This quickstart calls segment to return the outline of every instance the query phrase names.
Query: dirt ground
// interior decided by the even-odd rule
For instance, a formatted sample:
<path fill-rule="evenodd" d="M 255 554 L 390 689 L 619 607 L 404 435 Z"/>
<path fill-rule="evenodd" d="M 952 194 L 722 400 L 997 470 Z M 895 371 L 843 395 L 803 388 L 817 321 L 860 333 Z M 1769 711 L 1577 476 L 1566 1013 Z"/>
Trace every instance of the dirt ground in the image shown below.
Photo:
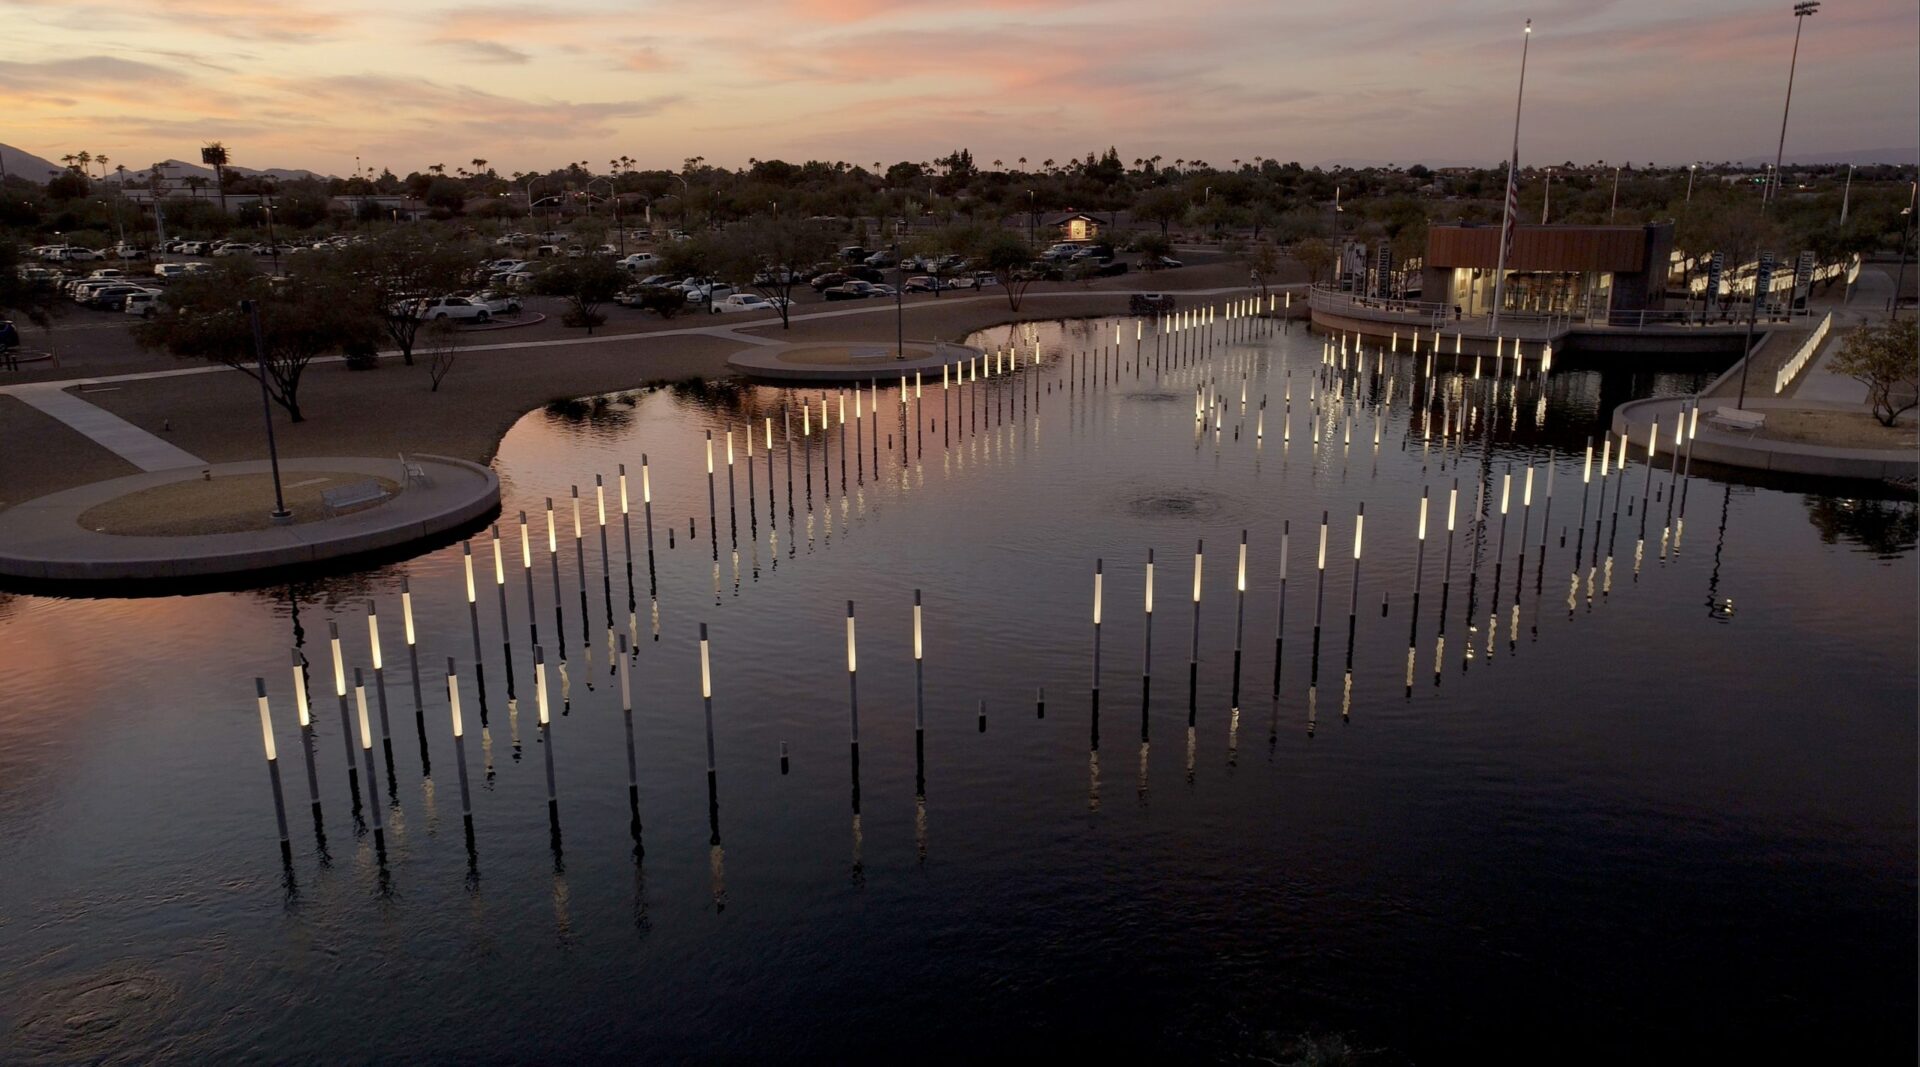
<path fill-rule="evenodd" d="M 1830 447 L 1912 449 L 1920 442 L 1913 421 L 1905 421 L 1891 428 L 1883 426 L 1868 413 L 1825 410 L 1778 410 L 1768 409 L 1764 428 L 1756 436 L 1767 439 L 1799 442 Z"/>
<path fill-rule="evenodd" d="M 84 528 L 115 535 L 172 536 L 226 533 L 266 529 L 274 526 L 270 516 L 275 500 L 271 474 L 247 474 L 177 482 L 134 492 L 96 506 L 81 514 L 77 521 Z M 326 490 L 365 481 L 376 482 L 391 496 L 400 490 L 394 480 L 349 472 L 286 472 L 282 479 L 283 498 L 296 524 L 328 517 L 321 494 Z"/>

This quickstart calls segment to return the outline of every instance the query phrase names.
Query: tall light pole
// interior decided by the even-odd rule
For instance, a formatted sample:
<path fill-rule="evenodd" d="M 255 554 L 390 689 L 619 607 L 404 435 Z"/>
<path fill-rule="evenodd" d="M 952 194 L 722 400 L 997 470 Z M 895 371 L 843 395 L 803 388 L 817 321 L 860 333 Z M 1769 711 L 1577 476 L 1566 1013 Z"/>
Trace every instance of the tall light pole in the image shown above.
<path fill-rule="evenodd" d="M 1697 162 L 1689 165 L 1688 180 L 1685 199 L 1685 203 L 1690 204 L 1694 181 L 1698 166 Z"/>
<path fill-rule="evenodd" d="M 1843 187 L 1843 200 L 1839 220 L 1840 224 L 1844 225 L 1848 217 L 1851 179 L 1855 168 L 1854 164 L 1849 163 L 1845 183 Z"/>
<path fill-rule="evenodd" d="M 1545 185 L 1543 195 L 1541 222 L 1543 226 L 1548 223 L 1551 187 L 1551 181 L 1553 174 L 1552 168 L 1547 168 L 1545 174 Z"/>
<path fill-rule="evenodd" d="M 284 525 L 293 522 L 291 511 L 285 506 L 272 419 L 264 339 L 257 306 L 251 299 L 241 301 L 241 311 L 248 317 L 257 363 L 257 374 L 261 387 L 264 418 L 276 499 L 275 509 L 269 515 L 274 525 Z"/>
<path fill-rule="evenodd" d="M 1494 298 L 1489 331 L 1497 337 L 1505 284 L 1505 270 L 1515 222 L 1514 215 L 1518 161 L 1518 146 L 1521 114 L 1524 97 L 1524 83 L 1527 58 L 1531 35 L 1531 20 L 1527 19 L 1523 31 L 1523 51 L 1517 96 L 1512 150 L 1504 203 L 1500 246 L 1497 259 Z"/>
<path fill-rule="evenodd" d="M 1789 80 L 1783 113 L 1781 130 L 1773 173 L 1773 188 L 1776 194 L 1781 173 L 1787 124 L 1795 70 L 1797 66 L 1797 51 L 1804 19 L 1816 13 L 1820 6 L 1820 0 L 1804 0 L 1794 5 L 1793 12 L 1796 22 L 1796 32 L 1790 63 Z"/>
<path fill-rule="evenodd" d="M 1900 255 L 1894 290 L 1889 303 L 1889 319 L 1897 317 L 1900 298 L 1903 290 L 1908 250 L 1911 240 L 1916 208 L 1920 203 L 1920 182 L 1915 182 L 1910 185 L 1910 204 L 1900 212 L 1904 218 L 1900 250 Z"/>
<path fill-rule="evenodd" d="M 529 224 L 532 224 L 534 220 L 534 208 L 535 202 L 532 194 L 532 190 L 535 183 L 541 179 L 544 175 L 535 175 L 528 178 L 525 184 L 526 193 L 529 211 Z"/>
<path fill-rule="evenodd" d="M 1622 167 L 1616 166 L 1615 171 L 1609 213 L 1609 225 L 1613 224 L 1617 210 L 1618 192 Z"/>
<path fill-rule="evenodd" d="M 1034 241 L 1037 223 L 1037 210 L 1034 190 L 1028 188 L 1026 192 L 1029 198 L 1029 245 Z"/>

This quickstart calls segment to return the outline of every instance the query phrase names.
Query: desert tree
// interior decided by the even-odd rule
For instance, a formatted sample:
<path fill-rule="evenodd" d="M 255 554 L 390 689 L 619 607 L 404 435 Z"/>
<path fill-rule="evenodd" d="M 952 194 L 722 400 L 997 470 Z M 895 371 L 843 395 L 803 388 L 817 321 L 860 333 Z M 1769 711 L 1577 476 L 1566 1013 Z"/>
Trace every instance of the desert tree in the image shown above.
<path fill-rule="evenodd" d="M 1859 327 L 1846 336 L 1832 362 L 1833 371 L 1858 380 L 1867 387 L 1869 404 L 1875 418 L 1884 426 L 1892 427 L 1900 416 L 1920 404 L 1920 323 L 1908 318 Z"/>
<path fill-rule="evenodd" d="M 292 422 L 304 421 L 298 393 L 305 370 L 317 357 L 341 349 L 364 350 L 371 346 L 380 328 L 337 277 L 326 272 L 298 273 L 284 282 L 277 282 L 242 261 L 227 259 L 210 272 L 179 277 L 169 289 L 164 311 L 134 328 L 134 336 L 142 346 L 165 350 L 180 358 L 212 360 L 265 382 L 270 398 L 286 410 Z M 259 312 L 262 347 L 258 356 L 249 317 L 241 310 L 243 301 L 251 301 Z"/>

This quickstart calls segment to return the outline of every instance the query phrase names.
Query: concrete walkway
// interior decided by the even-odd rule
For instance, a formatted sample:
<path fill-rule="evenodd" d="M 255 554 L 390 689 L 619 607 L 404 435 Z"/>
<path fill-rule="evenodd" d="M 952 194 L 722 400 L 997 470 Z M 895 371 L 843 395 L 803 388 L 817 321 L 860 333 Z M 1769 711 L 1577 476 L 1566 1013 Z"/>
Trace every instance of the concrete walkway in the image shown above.
<path fill-rule="evenodd" d="M 64 390 L 69 383 L 54 382 L 14 386 L 5 390 L 27 404 L 55 418 L 144 471 L 158 471 L 205 465 L 200 458 Z"/>
<path fill-rule="evenodd" d="M 1824 343 L 1820 352 L 1809 367 L 1804 371 L 1792 394 L 1797 400 L 1818 404 L 1864 409 L 1869 401 L 1867 388 L 1864 383 L 1836 372 L 1830 366 L 1845 336 L 1837 329 Z"/>

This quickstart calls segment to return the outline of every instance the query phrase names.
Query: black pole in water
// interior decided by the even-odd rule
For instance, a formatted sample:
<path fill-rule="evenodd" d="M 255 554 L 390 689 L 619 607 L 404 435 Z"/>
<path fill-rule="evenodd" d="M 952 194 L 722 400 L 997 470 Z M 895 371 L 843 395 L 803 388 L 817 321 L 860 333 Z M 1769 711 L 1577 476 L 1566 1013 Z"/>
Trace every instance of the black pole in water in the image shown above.
<path fill-rule="evenodd" d="M 1234 642 L 1233 671 L 1231 690 L 1231 706 L 1237 710 L 1240 705 L 1240 695 L 1242 670 L 1246 588 L 1247 533 L 1243 527 L 1239 544 L 1236 577 L 1236 625 Z"/>
<path fill-rule="evenodd" d="M 1149 547 L 1145 567 L 1144 598 L 1144 628 L 1142 674 L 1142 733 L 1144 738 L 1148 730 L 1148 709 L 1150 705 L 1152 641 L 1154 570 L 1154 551 Z"/>
<path fill-rule="evenodd" d="M 547 538 L 554 597 L 554 609 L 556 622 L 557 644 L 563 659 L 565 655 L 564 605 L 557 551 L 557 536 L 552 497 L 545 498 Z M 482 695 L 483 721 L 485 725 L 484 699 Z M 482 677 L 477 675 L 476 680 L 478 685 Z"/>
<path fill-rule="evenodd" d="M 1417 627 L 1423 575 L 1429 502 L 1429 487 L 1423 485 L 1417 528 L 1416 571 L 1410 609 L 1409 643 L 1405 684 L 1407 699 L 1411 697 L 1417 641 Z"/>
<path fill-rule="evenodd" d="M 415 627 L 413 617 L 409 578 L 403 576 L 401 583 L 401 597 L 403 620 L 403 633 L 408 653 L 411 683 L 416 712 L 416 724 L 422 764 L 423 776 L 430 776 L 430 759 L 426 732 Z"/>
<path fill-rule="evenodd" d="M 533 652 L 534 658 L 536 698 L 538 722 L 544 752 L 547 788 L 547 802 L 551 832 L 556 843 L 560 836 L 558 813 L 556 778 L 554 768 L 553 745 L 550 729 L 551 724 L 543 648 L 536 646 Z"/>
<path fill-rule="evenodd" d="M 1196 542 L 1192 596 L 1193 606 L 1193 622 L 1189 671 L 1189 727 L 1194 726 L 1197 716 L 1197 696 L 1198 654 L 1200 635 L 1200 622 L 1204 542 L 1202 538 Z"/>
<path fill-rule="evenodd" d="M 531 538 L 526 512 L 520 510 L 518 518 L 522 540 L 522 567 L 527 600 L 530 637 L 529 647 L 540 644 L 538 628 L 532 557 L 533 553 Z"/>
<path fill-rule="evenodd" d="M 352 716 L 348 704 L 343 655 L 336 621 L 329 621 L 329 634 L 337 699 L 341 720 L 343 743 L 352 799 L 352 808 L 357 818 L 361 806 L 356 763 L 354 756 Z"/>
<path fill-rule="evenodd" d="M 292 648 L 291 652 L 293 684 L 299 723 L 301 729 L 303 754 L 309 785 L 310 801 L 320 852 L 324 855 L 326 850 L 320 796 L 313 750 L 314 740 L 306 686 L 307 680 L 304 662 L 299 648 Z"/>
<path fill-rule="evenodd" d="M 256 677 L 256 693 L 266 761 L 268 766 L 283 866 L 291 867 L 292 855 L 276 746 L 271 722 L 264 678 Z"/>
<path fill-rule="evenodd" d="M 473 651 L 476 668 L 476 681 L 481 695 L 483 724 L 486 719 L 484 691 L 484 671 L 477 603 L 477 592 L 474 575 L 470 541 L 462 541 L 462 548 L 466 598 L 468 603 Z"/>
<path fill-rule="evenodd" d="M 387 700 L 384 682 L 383 656 L 379 632 L 376 603 L 370 598 L 367 603 L 367 613 L 371 658 L 375 682 L 380 721 L 383 755 L 388 772 L 389 795 L 397 801 L 397 782 L 394 765 Z"/>
<path fill-rule="evenodd" d="M 492 525 L 491 535 L 498 604 L 502 633 L 502 645 L 508 695 L 511 700 L 517 696 L 516 692 L 507 598 L 507 593 L 500 531 L 497 523 Z M 376 654 L 375 666 L 377 680 L 379 677 L 379 662 Z M 384 707 L 384 693 L 381 700 Z"/>
<path fill-rule="evenodd" d="M 846 628 L 846 652 L 849 687 L 850 735 L 850 749 L 853 774 L 857 777 L 859 757 L 859 725 L 857 691 L 856 628 L 854 602 L 850 599 L 847 603 Z"/>
<path fill-rule="evenodd" d="M 464 728 L 461 710 L 456 664 L 453 657 L 448 657 L 446 679 L 452 730 L 455 744 L 463 821 L 470 859 L 474 849 L 474 840 L 469 783 L 464 748 Z"/>
<path fill-rule="evenodd" d="M 376 780 L 376 774 L 372 746 L 372 737 L 366 701 L 362 668 L 356 667 L 354 681 L 360 744 L 370 789 Z M 372 812 L 374 837 L 377 854 L 384 864 L 384 805 L 376 800 L 367 805 Z"/>
<path fill-rule="evenodd" d="M 1097 558 L 1094 573 L 1092 610 L 1093 644 L 1091 688 L 1091 707 L 1093 715 L 1098 716 L 1100 696 L 1100 680 L 1101 620 L 1103 601 L 1103 560 Z"/>
<path fill-rule="evenodd" d="M 626 637 L 622 635 L 618 642 L 618 663 L 620 694 L 623 717 L 629 778 L 630 832 L 635 842 L 637 855 L 644 851 L 641 846 L 642 829 L 637 782 L 637 767 L 633 729 L 633 713 L 629 650 Z"/>

